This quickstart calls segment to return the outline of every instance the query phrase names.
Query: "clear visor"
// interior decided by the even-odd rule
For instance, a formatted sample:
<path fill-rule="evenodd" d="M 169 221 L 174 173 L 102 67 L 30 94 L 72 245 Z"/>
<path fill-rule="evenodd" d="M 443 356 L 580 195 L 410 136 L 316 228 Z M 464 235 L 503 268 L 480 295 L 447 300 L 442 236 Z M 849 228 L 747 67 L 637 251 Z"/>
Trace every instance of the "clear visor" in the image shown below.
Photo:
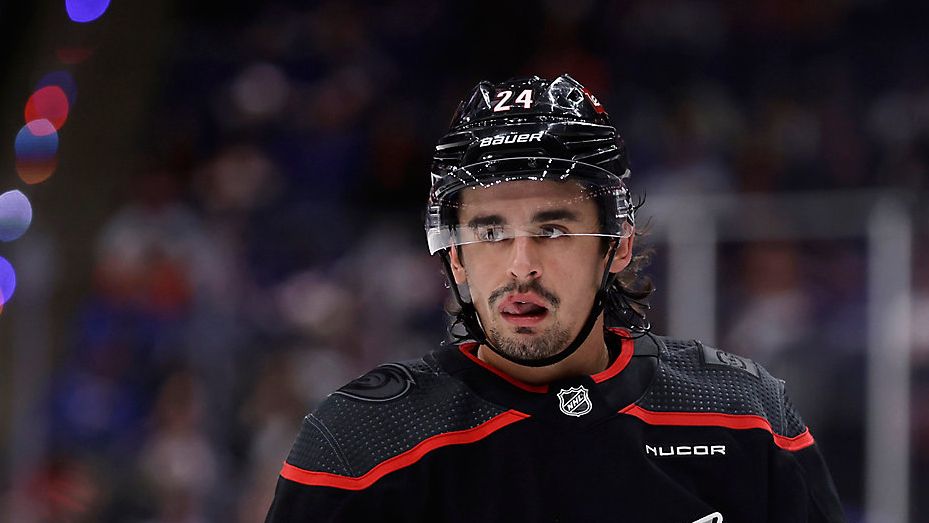
<path fill-rule="evenodd" d="M 634 230 L 627 192 L 621 184 L 607 187 L 590 187 L 579 183 L 524 179 L 516 181 L 501 181 L 490 186 L 464 188 L 451 197 L 430 204 L 426 230 L 430 254 L 453 247 L 473 244 L 492 245 L 504 245 L 517 238 L 526 237 L 535 239 L 549 247 L 566 246 L 583 238 L 602 238 L 621 239 L 631 236 Z"/>
<path fill-rule="evenodd" d="M 501 243 L 521 237 L 529 237 L 544 240 L 552 246 L 556 244 L 555 240 L 561 239 L 563 245 L 569 238 L 584 237 L 596 237 L 622 239 L 632 235 L 632 224 L 626 224 L 618 233 L 588 232 L 567 232 L 555 226 L 545 225 L 524 225 L 520 226 L 504 225 L 487 225 L 475 227 L 463 226 L 433 228 L 426 232 L 431 255 L 444 249 L 455 246 L 480 243 L 489 244 Z"/>

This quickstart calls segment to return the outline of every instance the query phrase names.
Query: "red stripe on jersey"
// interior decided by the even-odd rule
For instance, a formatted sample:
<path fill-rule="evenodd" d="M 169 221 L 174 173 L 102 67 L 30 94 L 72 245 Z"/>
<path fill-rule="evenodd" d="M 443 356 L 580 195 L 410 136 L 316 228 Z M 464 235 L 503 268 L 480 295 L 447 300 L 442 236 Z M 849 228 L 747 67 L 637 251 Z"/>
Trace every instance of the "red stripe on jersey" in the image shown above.
<path fill-rule="evenodd" d="M 486 437 L 498 430 L 511 424 L 529 417 L 528 415 L 514 410 L 509 410 L 473 428 L 435 435 L 424 440 L 409 450 L 382 462 L 360 477 L 351 477 L 330 473 L 305 470 L 285 462 L 280 474 L 284 478 L 304 485 L 333 487 L 348 490 L 364 490 L 387 474 L 414 464 L 431 451 L 444 446 L 473 443 Z"/>
<path fill-rule="evenodd" d="M 477 345 L 477 343 L 467 343 L 459 346 L 459 350 L 468 358 L 475 363 L 496 375 L 515 386 L 528 392 L 541 393 L 548 393 L 548 385 L 534 385 L 523 382 L 513 377 L 485 362 L 479 359 L 475 354 L 471 352 Z"/>
<path fill-rule="evenodd" d="M 634 342 L 629 332 L 625 330 L 617 328 L 610 328 L 610 330 L 621 337 L 621 343 L 620 354 L 612 364 L 606 369 L 598 373 L 591 375 L 591 379 L 596 383 L 600 383 L 614 377 L 624 370 L 633 356 L 634 350 Z"/>
<path fill-rule="evenodd" d="M 787 437 L 774 432 L 769 422 L 762 417 L 754 415 L 738 415 L 708 412 L 704 413 L 660 412 L 650 411 L 634 405 L 630 405 L 619 412 L 621 413 L 631 415 L 651 425 L 702 426 L 715 426 L 733 429 L 763 429 L 772 435 L 775 445 L 785 450 L 796 451 L 811 446 L 815 442 L 808 428 L 798 435 L 793 437 Z"/>

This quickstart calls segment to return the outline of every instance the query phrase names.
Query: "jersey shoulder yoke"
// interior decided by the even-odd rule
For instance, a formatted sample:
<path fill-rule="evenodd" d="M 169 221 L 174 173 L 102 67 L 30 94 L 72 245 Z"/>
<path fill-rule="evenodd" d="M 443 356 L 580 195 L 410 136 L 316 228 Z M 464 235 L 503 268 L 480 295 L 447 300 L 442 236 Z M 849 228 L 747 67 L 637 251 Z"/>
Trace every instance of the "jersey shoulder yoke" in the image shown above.
<path fill-rule="evenodd" d="M 519 415 L 483 400 L 440 368 L 432 355 L 420 359 L 398 363 L 385 364 L 354 380 L 330 395 L 315 412 L 307 416 L 285 465 L 311 474 L 324 475 L 322 484 L 347 488 L 363 488 L 387 473 L 418 460 L 431 450 L 444 445 L 474 441 L 503 426 L 522 419 Z M 304 483 L 313 483 L 315 479 L 304 477 Z M 333 483 L 333 476 L 340 478 Z"/>
<path fill-rule="evenodd" d="M 750 359 L 729 353 L 694 340 L 682 340 L 656 336 L 659 346 L 659 363 L 653 383 L 634 407 L 643 419 L 649 416 L 652 421 L 666 420 L 670 425 L 674 419 L 683 424 L 715 424 L 737 428 L 760 428 L 768 430 L 777 438 L 794 438 L 808 432 L 799 415 L 787 398 L 784 382 Z"/>

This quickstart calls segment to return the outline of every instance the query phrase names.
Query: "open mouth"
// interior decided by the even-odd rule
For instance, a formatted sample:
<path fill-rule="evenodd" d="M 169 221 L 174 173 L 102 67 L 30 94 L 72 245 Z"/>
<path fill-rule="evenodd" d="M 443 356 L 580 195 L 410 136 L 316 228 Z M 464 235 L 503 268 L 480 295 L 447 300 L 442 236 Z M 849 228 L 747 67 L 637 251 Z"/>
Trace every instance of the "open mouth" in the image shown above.
<path fill-rule="evenodd" d="M 498 308 L 498 310 L 504 320 L 517 326 L 532 326 L 538 324 L 548 315 L 549 311 L 541 299 L 535 296 L 521 295 L 514 295 L 505 299 Z"/>

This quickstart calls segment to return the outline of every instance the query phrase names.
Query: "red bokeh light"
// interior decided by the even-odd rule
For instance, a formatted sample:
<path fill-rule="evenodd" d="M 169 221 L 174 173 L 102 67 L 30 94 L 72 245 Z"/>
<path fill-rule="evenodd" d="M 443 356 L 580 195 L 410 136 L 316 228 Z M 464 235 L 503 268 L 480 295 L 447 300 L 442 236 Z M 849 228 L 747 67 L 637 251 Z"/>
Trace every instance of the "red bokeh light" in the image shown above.
<path fill-rule="evenodd" d="M 30 122 L 41 119 L 45 119 L 52 123 L 55 130 L 61 129 L 68 117 L 69 107 L 68 97 L 62 88 L 58 86 L 53 85 L 39 89 L 32 94 L 27 102 L 25 110 L 25 121 Z"/>

